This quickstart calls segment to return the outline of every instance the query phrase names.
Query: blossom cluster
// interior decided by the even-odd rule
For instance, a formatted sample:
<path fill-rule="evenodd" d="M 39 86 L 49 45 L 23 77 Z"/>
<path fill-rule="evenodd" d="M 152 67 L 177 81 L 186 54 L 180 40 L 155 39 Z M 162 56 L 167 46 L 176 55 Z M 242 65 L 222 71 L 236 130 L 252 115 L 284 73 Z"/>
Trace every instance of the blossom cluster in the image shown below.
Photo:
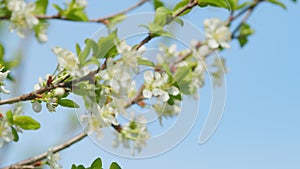
<path fill-rule="evenodd" d="M 12 12 L 11 13 L 10 21 L 11 21 L 10 31 L 12 32 L 15 30 L 20 37 L 24 38 L 30 31 L 35 29 L 37 28 L 40 30 L 36 31 L 37 37 L 40 42 L 44 42 L 47 41 L 47 37 L 45 29 L 47 28 L 41 25 L 39 26 L 40 21 L 39 20 L 35 15 L 36 4 L 34 3 L 27 3 L 23 0 L 9 0 L 11 1 L 7 1 L 7 9 Z"/>
<path fill-rule="evenodd" d="M 14 140 L 14 136 L 13 131 L 22 133 L 22 129 L 18 126 L 13 126 L 13 125 L 7 115 L 4 116 L 1 112 L 0 114 L 0 148 L 2 147 L 4 143 L 6 143 L 10 142 Z M 22 114 L 22 108 L 20 107 L 16 107 L 12 113 L 14 116 L 18 116 Z"/>

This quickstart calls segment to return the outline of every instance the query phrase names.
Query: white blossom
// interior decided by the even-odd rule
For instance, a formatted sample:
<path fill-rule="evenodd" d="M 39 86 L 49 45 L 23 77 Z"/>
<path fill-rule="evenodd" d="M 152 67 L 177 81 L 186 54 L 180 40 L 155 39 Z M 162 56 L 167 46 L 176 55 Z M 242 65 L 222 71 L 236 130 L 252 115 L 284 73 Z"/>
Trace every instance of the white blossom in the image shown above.
<path fill-rule="evenodd" d="M 127 93 L 128 85 L 129 87 L 132 80 L 131 78 L 135 75 L 135 74 L 139 72 L 139 67 L 138 60 L 143 58 L 142 57 L 143 53 L 145 52 L 145 48 L 141 48 L 137 50 L 128 45 L 125 41 L 121 41 L 121 42 L 116 44 L 118 52 L 121 56 L 116 59 L 112 58 L 108 58 L 107 61 L 107 68 L 104 70 L 99 72 L 98 76 L 104 80 L 104 84 L 111 86 L 113 95 L 118 96 L 118 97 L 123 96 Z"/>
<path fill-rule="evenodd" d="M 150 133 L 149 133 L 145 124 L 146 123 L 146 119 L 142 116 L 140 116 L 136 118 L 131 119 L 133 120 L 123 126 L 122 125 L 122 129 L 121 133 L 117 133 L 117 138 L 114 140 L 113 145 L 115 147 L 119 146 L 120 143 L 122 143 L 125 148 L 130 148 L 130 141 L 133 141 L 132 152 L 133 156 L 134 155 L 136 150 L 139 152 L 140 152 L 142 148 L 146 146 L 146 140 L 150 138 Z"/>
<path fill-rule="evenodd" d="M 93 104 L 90 111 L 92 111 L 86 115 L 81 116 L 81 121 L 86 124 L 87 124 L 86 130 L 88 134 L 92 134 L 95 133 L 98 139 L 101 139 L 103 137 L 102 128 L 104 127 L 108 127 L 112 125 L 118 125 L 116 118 L 118 114 L 117 110 L 113 109 L 112 107 L 106 106 L 100 107 L 99 105 L 95 104 Z"/>
<path fill-rule="evenodd" d="M 4 142 L 11 142 L 13 139 L 14 138 L 12 133 L 11 131 L 11 127 L 8 122 L 6 118 L 5 117 L 1 117 L 0 120 L 0 149 L 3 146 Z"/>
<path fill-rule="evenodd" d="M 47 163 L 51 169 L 62 169 L 62 166 L 57 162 L 61 159 L 58 153 L 52 153 L 54 152 L 50 149 L 49 151 L 48 149 L 47 158 Z"/>
<path fill-rule="evenodd" d="M 179 94 L 180 92 L 178 88 L 174 86 L 169 86 L 168 82 L 169 80 L 169 78 L 167 74 L 166 73 L 154 72 L 154 73 L 151 71 L 145 71 L 144 76 L 145 84 L 145 88 L 142 93 L 145 98 L 149 99 L 153 97 L 154 96 L 160 101 L 167 102 L 170 98 L 169 94 L 173 95 L 175 96 Z"/>
<path fill-rule="evenodd" d="M 52 50 L 57 56 L 59 67 L 60 70 L 66 70 L 68 74 L 69 74 L 72 76 L 81 77 L 87 74 L 88 72 L 88 71 L 87 67 L 80 68 L 78 59 L 73 52 L 70 51 L 66 49 L 58 47 L 54 47 L 56 48 L 52 48 Z"/>
<path fill-rule="evenodd" d="M 10 30 L 12 31 L 16 30 L 18 35 L 21 37 L 25 37 L 27 33 L 28 32 L 36 26 L 39 22 L 39 20 L 34 16 L 35 4 L 36 3 L 30 3 L 26 4 L 24 0 L 9 0 L 7 4 L 7 8 L 12 12 L 10 20 L 11 22 Z"/>
<path fill-rule="evenodd" d="M 4 85 L 5 86 L 4 80 L 5 81 L 7 79 L 8 73 L 11 71 L 8 70 L 4 72 L 1 72 L 3 69 L 0 69 L 0 93 L 1 92 L 5 94 L 9 94 L 10 92 L 9 90 L 5 89 Z"/>
<path fill-rule="evenodd" d="M 207 43 L 210 48 L 215 49 L 219 48 L 220 46 L 224 48 L 230 48 L 231 34 L 230 30 L 226 25 L 226 23 L 217 18 L 213 18 L 211 19 L 205 19 L 204 22 L 205 32 L 207 39 Z"/>

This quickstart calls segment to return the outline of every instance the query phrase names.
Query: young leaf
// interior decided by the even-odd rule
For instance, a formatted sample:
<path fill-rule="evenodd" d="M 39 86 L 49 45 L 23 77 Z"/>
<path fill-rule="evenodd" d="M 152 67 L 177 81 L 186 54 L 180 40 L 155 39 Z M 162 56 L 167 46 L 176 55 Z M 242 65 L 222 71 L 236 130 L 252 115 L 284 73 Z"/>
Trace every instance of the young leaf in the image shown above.
<path fill-rule="evenodd" d="M 228 0 L 202 0 L 198 1 L 198 6 L 203 7 L 211 6 L 215 7 L 224 8 L 230 10 L 231 10 L 230 4 L 226 1 Z"/>
<path fill-rule="evenodd" d="M 243 24 L 240 28 L 240 33 L 238 37 L 239 42 L 241 47 L 245 46 L 246 45 L 248 41 L 248 37 L 254 33 L 255 31 L 249 26 L 251 25 L 249 25 L 245 23 L 246 24 Z"/>
<path fill-rule="evenodd" d="M 73 164 L 71 169 L 86 169 L 83 165 L 75 166 L 77 165 Z"/>
<path fill-rule="evenodd" d="M 0 42 L 0 60 L 2 60 L 4 56 L 5 50 L 4 52 L 4 48 Z"/>
<path fill-rule="evenodd" d="M 117 49 L 114 43 L 119 41 L 117 35 L 117 30 L 115 30 L 106 37 L 103 37 L 98 40 L 98 51 L 96 55 L 97 58 L 104 58 L 113 57 L 117 55 Z"/>
<path fill-rule="evenodd" d="M 19 138 L 18 134 L 15 128 L 13 127 L 11 127 L 12 133 L 14 137 L 13 141 L 16 142 L 18 142 Z"/>
<path fill-rule="evenodd" d="M 152 61 L 140 58 L 138 60 L 138 64 L 141 65 L 152 67 L 155 67 L 155 65 Z"/>
<path fill-rule="evenodd" d="M 58 104 L 64 107 L 73 108 L 79 108 L 79 105 L 73 101 L 68 99 L 60 99 L 58 102 Z"/>
<path fill-rule="evenodd" d="M 269 2 L 273 4 L 277 5 L 284 9 L 287 9 L 285 5 L 286 4 L 284 4 L 278 0 L 267 0 L 267 2 Z"/>
<path fill-rule="evenodd" d="M 39 15 L 43 15 L 47 13 L 46 12 L 48 4 L 48 0 L 37 0 L 35 3 L 35 14 Z"/>
<path fill-rule="evenodd" d="M 81 53 L 81 49 L 79 44 L 77 42 L 75 47 L 76 49 L 76 53 L 78 57 Z"/>
<path fill-rule="evenodd" d="M 113 162 L 110 166 L 110 168 L 108 169 L 121 169 L 121 167 L 115 162 Z"/>
<path fill-rule="evenodd" d="M 173 10 L 174 14 L 175 13 L 182 8 L 188 4 L 189 4 L 190 0 L 183 0 L 181 1 L 177 4 L 176 5 Z M 180 15 L 181 16 L 188 14 L 191 10 L 192 9 L 189 9 L 187 10 Z"/>
<path fill-rule="evenodd" d="M 13 124 L 13 115 L 11 110 L 10 110 L 6 112 L 6 118 L 7 118 L 9 123 L 12 124 Z"/>
<path fill-rule="evenodd" d="M 154 8 L 155 10 L 160 7 L 163 7 L 164 5 L 164 3 L 162 1 L 158 0 L 154 0 L 153 4 L 154 2 Z"/>
<path fill-rule="evenodd" d="M 68 19 L 76 21 L 88 21 L 88 18 L 86 14 L 83 10 L 83 9 L 74 8 L 74 9 L 69 10 L 66 12 L 64 12 L 63 16 L 64 16 Z"/>
<path fill-rule="evenodd" d="M 190 84 L 192 81 L 192 73 L 190 69 L 186 66 L 181 68 L 180 68 L 176 70 L 176 72 L 174 76 L 174 78 L 179 87 L 180 91 L 184 94 L 190 94 Z"/>
<path fill-rule="evenodd" d="M 90 168 L 93 169 L 102 169 L 102 162 L 100 158 L 97 158 L 92 164 Z"/>
<path fill-rule="evenodd" d="M 20 127 L 25 130 L 36 130 L 40 128 L 40 123 L 35 120 L 29 116 L 14 116 L 13 118 L 14 124 Z"/>

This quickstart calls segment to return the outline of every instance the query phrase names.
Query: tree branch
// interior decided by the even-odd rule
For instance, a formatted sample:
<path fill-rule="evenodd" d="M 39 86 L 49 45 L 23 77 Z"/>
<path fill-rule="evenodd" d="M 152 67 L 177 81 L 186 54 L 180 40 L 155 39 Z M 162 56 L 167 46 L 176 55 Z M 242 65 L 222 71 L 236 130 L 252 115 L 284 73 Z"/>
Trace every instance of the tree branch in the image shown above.
<path fill-rule="evenodd" d="M 101 23 L 106 25 L 109 24 L 109 19 L 110 19 L 119 15 L 121 15 L 129 12 L 139 7 L 148 1 L 150 0 L 142 0 L 128 8 L 116 13 L 106 16 L 94 19 L 91 19 L 85 22 L 97 23 Z M 80 22 L 78 21 L 77 21 L 62 17 L 60 14 L 55 14 L 57 15 L 39 15 L 35 16 L 36 18 L 41 19 L 45 19 L 49 20 L 54 19 L 58 20 L 71 21 Z M 2 16 L 1 18 L 0 16 L 0 20 L 5 19 L 10 19 L 10 16 Z"/>
<path fill-rule="evenodd" d="M 170 23 L 179 16 L 186 11 L 193 8 L 194 7 L 198 5 L 198 0 L 190 0 L 190 1 L 187 5 L 183 7 L 175 13 L 172 16 L 169 20 L 168 19 L 166 25 Z M 153 34 L 151 33 L 149 33 L 148 36 L 143 39 L 140 43 L 135 46 L 136 51 L 137 50 L 144 45 L 154 38 Z"/>
<path fill-rule="evenodd" d="M 33 165 L 35 163 L 43 160 L 47 158 L 47 152 L 42 153 L 34 157 L 29 158 L 20 162 L 14 164 L 3 168 L 4 169 L 17 169 L 24 168 L 23 166 Z M 56 153 L 65 149 L 80 141 L 86 137 L 88 135 L 85 133 L 80 133 L 80 134 L 72 138 L 66 142 L 53 148 L 52 151 L 54 153 Z"/>

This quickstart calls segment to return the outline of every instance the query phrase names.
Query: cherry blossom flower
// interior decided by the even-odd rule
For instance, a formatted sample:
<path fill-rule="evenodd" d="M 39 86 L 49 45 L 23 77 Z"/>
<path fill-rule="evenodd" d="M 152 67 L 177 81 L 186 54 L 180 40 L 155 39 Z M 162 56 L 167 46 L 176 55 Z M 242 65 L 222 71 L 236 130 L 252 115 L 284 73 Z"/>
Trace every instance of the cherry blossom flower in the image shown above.
<path fill-rule="evenodd" d="M 7 2 L 7 8 L 12 12 L 10 20 L 11 22 L 10 31 L 12 31 L 16 30 L 18 35 L 23 38 L 24 38 L 29 31 L 30 30 L 34 28 L 34 26 L 38 25 L 39 24 L 39 20 L 34 16 L 35 7 L 35 3 L 30 3 L 26 4 L 24 0 L 11 0 Z"/>
<path fill-rule="evenodd" d="M 230 30 L 226 25 L 226 23 L 221 20 L 217 18 L 213 18 L 211 19 L 205 19 L 204 22 L 205 32 L 207 39 L 207 43 L 210 48 L 215 49 L 219 48 L 220 46 L 224 48 L 230 48 L 230 44 L 229 43 L 231 40 L 231 34 Z"/>

